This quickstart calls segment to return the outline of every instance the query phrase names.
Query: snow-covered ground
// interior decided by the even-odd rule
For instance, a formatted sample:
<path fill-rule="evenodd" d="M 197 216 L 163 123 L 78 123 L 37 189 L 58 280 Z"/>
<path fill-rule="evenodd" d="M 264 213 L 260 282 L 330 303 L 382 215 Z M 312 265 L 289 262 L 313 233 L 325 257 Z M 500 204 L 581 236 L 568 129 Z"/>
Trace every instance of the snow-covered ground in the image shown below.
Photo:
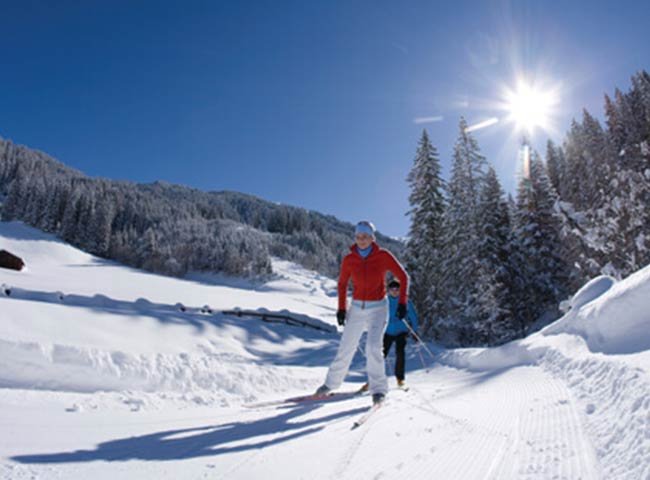
<path fill-rule="evenodd" d="M 121 479 L 125 478 L 324 479 L 650 479 L 650 267 L 612 285 L 603 279 L 579 294 L 571 312 L 531 337 L 493 349 L 434 350 L 437 361 L 429 368 L 427 354 L 410 347 L 407 368 L 410 391 L 391 390 L 387 403 L 362 428 L 349 429 L 371 402 L 367 396 L 337 397 L 325 402 L 251 408 L 245 404 L 310 392 L 320 384 L 336 349 L 334 282 L 287 262 L 273 262 L 278 276 L 262 284 L 195 275 L 185 281 L 152 275 L 90 256 L 20 223 L 0 223 L 0 246 L 25 258 L 27 271 L 0 270 L 0 464 L 0 478 Z M 220 311 L 236 309 L 288 313 L 321 329 L 264 322 L 259 318 L 224 315 Z M 362 353 L 357 354 L 345 391 L 365 382 Z M 200 311 L 207 304 L 214 312 Z"/>

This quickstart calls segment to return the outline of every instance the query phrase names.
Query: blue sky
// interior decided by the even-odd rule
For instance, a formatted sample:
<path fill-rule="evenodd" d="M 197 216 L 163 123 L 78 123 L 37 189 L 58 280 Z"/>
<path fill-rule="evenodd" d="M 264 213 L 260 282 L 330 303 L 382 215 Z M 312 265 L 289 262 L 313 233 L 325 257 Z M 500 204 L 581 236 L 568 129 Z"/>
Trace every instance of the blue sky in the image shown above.
<path fill-rule="evenodd" d="M 560 143 L 571 120 L 584 107 L 602 119 L 603 93 L 629 88 L 629 77 L 637 70 L 650 68 L 649 1 L 485 1 L 475 2 L 313 1 L 179 2 L 147 1 L 0 2 L 3 20 L 0 47 L 0 136 L 37 148 L 90 175 L 144 182 L 163 180 L 207 190 L 234 190 L 335 215 L 345 220 L 372 219 L 383 233 L 398 236 L 407 234 L 408 188 L 405 181 L 423 127 L 428 129 L 447 173 L 461 114 L 472 124 L 496 117 L 498 124 L 474 132 L 485 155 L 496 167 L 505 189 L 514 192 L 519 137 L 496 104 L 521 73 L 536 84 L 558 89 L 559 103 L 552 113 L 553 131 L 533 133 L 533 143 L 541 149 L 549 136 Z"/>

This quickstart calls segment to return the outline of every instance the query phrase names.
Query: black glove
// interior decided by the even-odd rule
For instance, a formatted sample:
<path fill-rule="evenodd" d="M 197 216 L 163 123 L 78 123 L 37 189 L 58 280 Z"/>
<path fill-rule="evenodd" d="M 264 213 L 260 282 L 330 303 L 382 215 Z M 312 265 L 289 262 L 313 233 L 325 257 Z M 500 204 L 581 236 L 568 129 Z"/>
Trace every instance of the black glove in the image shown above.
<path fill-rule="evenodd" d="M 396 314 L 397 318 L 401 320 L 405 318 L 407 313 L 407 306 L 404 304 L 400 303 L 397 307 Z"/>
<path fill-rule="evenodd" d="M 340 326 L 344 326 L 345 322 L 346 314 L 346 310 L 338 310 L 336 315 L 338 324 Z"/>
<path fill-rule="evenodd" d="M 419 340 L 416 334 L 415 333 L 411 333 L 410 336 L 413 341 L 418 342 L 419 342 Z"/>

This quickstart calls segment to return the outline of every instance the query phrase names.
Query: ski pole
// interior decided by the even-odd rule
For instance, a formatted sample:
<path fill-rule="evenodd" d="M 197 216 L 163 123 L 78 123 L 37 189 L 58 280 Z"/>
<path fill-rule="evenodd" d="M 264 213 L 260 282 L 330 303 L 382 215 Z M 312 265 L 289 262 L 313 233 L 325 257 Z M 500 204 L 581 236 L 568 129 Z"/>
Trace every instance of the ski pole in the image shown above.
<path fill-rule="evenodd" d="M 430 356 L 432 360 L 436 360 L 434 355 L 422 340 L 417 334 L 406 320 L 406 319 L 402 318 L 401 321 L 405 324 L 409 331 L 416 339 L 425 349 Z"/>
<path fill-rule="evenodd" d="M 424 360 L 423 356 L 421 352 L 421 348 L 419 348 L 419 346 L 415 348 L 416 349 L 422 364 L 424 368 L 428 370 L 428 369 Z"/>

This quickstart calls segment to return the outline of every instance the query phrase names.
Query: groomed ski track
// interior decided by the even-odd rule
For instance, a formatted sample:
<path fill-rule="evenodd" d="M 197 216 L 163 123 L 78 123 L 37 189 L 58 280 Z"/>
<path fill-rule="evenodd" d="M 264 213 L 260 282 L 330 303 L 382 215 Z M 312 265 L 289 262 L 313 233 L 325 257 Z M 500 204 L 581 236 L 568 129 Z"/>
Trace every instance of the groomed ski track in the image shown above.
<path fill-rule="evenodd" d="M 522 366 L 498 371 L 477 373 L 440 366 L 428 372 L 416 372 L 409 376 L 410 391 L 391 390 L 385 405 L 363 425 L 351 431 L 350 426 L 370 405 L 370 396 L 346 398 L 337 401 L 263 407 L 256 409 L 236 407 L 197 410 L 144 412 L 120 425 L 111 425 L 111 437 L 103 439 L 101 415 L 97 416 L 94 428 L 86 415 L 77 426 L 80 416 L 50 417 L 50 424 L 33 422 L 30 416 L 22 416 L 13 423 L 17 439 L 16 452 L 23 454 L 13 472 L 17 478 L 56 467 L 57 474 L 65 477 L 67 468 L 77 479 L 86 474 L 90 478 L 145 478 L 149 475 L 161 475 L 156 461 L 165 461 L 168 478 L 185 478 L 184 472 L 204 471 L 207 478 L 249 479 L 258 478 L 359 479 L 427 478 L 484 479 L 599 479 L 601 475 L 593 447 L 583 429 L 581 419 L 584 413 L 561 380 L 555 379 L 538 367 Z M 42 438 L 63 424 L 69 429 L 95 429 L 96 445 L 68 443 L 62 451 L 51 441 L 47 452 L 33 445 L 21 445 L 20 438 Z M 115 431 L 123 429 L 123 436 L 116 438 Z M 23 456 L 30 448 L 35 455 Z"/>

